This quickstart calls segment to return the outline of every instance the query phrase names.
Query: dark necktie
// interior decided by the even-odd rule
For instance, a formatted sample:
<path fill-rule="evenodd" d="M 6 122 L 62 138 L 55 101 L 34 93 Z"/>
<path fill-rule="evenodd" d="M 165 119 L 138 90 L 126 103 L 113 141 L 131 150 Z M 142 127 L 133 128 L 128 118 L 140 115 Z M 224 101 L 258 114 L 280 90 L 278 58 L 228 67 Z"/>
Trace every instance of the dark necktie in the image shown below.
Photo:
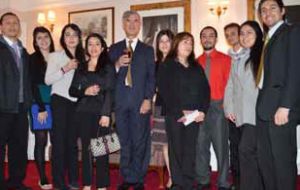
<path fill-rule="evenodd" d="M 211 59 L 210 55 L 207 55 L 206 60 L 205 68 L 205 72 L 208 82 L 210 79 L 210 75 L 211 63 Z"/>
<path fill-rule="evenodd" d="M 256 81 L 256 86 L 260 88 L 262 87 L 262 81 L 261 81 L 263 77 L 264 61 L 264 56 L 265 50 L 270 38 L 269 37 L 267 34 L 265 41 L 264 40 L 263 50 L 262 50 L 260 62 L 256 78 L 255 83 Z"/>
<path fill-rule="evenodd" d="M 133 83 L 132 82 L 131 67 L 131 60 L 130 63 L 128 65 L 128 70 L 126 75 L 125 84 L 126 86 L 131 87 L 132 87 Z M 129 52 L 127 53 L 129 54 L 131 59 L 132 59 L 133 53 L 132 45 L 133 41 L 131 40 L 128 41 L 128 46 L 127 48 Z"/>

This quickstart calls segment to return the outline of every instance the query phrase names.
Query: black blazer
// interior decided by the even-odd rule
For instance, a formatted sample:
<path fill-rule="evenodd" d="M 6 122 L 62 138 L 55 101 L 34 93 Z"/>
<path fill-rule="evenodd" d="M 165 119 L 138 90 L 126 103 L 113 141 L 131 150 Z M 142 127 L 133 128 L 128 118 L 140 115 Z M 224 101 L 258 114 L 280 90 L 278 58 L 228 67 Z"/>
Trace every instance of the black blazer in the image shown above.
<path fill-rule="evenodd" d="M 4 37 L 0 36 L 0 112 L 9 113 L 18 113 L 19 105 L 19 84 L 20 74 L 15 61 L 12 53 L 9 46 L 3 38 Z M 24 47 L 22 52 L 21 52 L 23 68 L 23 77 L 24 99 L 24 106 L 27 110 L 31 105 L 32 95 L 31 86 L 31 82 L 29 72 L 29 55 Z"/>
<path fill-rule="evenodd" d="M 192 64 L 187 68 L 185 68 L 178 62 L 174 60 L 169 60 L 160 65 L 158 73 L 158 80 L 157 78 L 158 89 L 165 104 L 166 108 L 166 115 L 181 116 L 183 110 L 196 110 L 202 111 L 206 113 L 209 107 L 210 99 L 210 89 L 209 84 L 205 75 L 204 71 L 201 66 L 196 63 Z"/>
<path fill-rule="evenodd" d="M 79 98 L 77 104 L 76 111 L 97 114 L 101 115 L 110 116 L 112 111 L 112 105 L 113 99 L 112 95 L 115 83 L 115 70 L 112 64 L 108 63 L 98 72 L 92 72 L 84 71 L 81 67 L 76 70 L 71 85 L 69 89 L 69 93 L 71 96 Z M 94 96 L 88 96 L 84 94 L 86 89 L 91 86 L 96 84 L 100 86 L 100 91 L 98 95 Z"/>
<path fill-rule="evenodd" d="M 39 85 L 46 85 L 44 81 L 47 65 L 47 63 L 42 56 L 43 55 L 40 55 L 36 52 L 35 52 L 29 56 L 30 64 L 30 74 L 32 82 L 32 89 L 33 99 L 36 104 L 38 104 L 39 110 L 39 112 L 43 112 L 46 111 L 45 104 L 46 106 L 46 102 L 43 102 L 42 97 L 39 90 Z"/>
<path fill-rule="evenodd" d="M 300 69 L 299 64 L 300 57 L 299 56 L 299 44 L 300 42 L 299 37 L 299 33 L 294 29 L 290 36 L 290 27 L 286 24 L 284 24 L 279 27 L 270 40 L 266 47 L 264 57 L 264 75 L 263 88 L 259 92 L 257 103 L 257 114 L 260 119 L 266 121 L 273 121 L 275 113 L 279 107 L 284 107 L 290 109 L 290 119 L 296 119 L 299 109 L 299 105 L 297 105 L 299 101 L 299 73 Z"/>

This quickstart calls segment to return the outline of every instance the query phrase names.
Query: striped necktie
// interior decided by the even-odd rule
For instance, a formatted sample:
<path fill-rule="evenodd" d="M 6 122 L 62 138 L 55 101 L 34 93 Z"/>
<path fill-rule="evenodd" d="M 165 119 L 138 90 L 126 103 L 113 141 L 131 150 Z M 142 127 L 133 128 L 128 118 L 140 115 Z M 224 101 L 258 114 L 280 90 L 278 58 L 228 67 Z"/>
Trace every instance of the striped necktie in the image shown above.
<path fill-rule="evenodd" d="M 13 51 L 14 49 L 13 55 L 15 60 L 17 64 L 18 69 L 19 68 L 21 60 L 20 59 L 20 53 L 18 45 L 18 43 L 13 43 L 12 45 Z"/>
<path fill-rule="evenodd" d="M 131 67 L 131 60 L 128 65 L 128 68 L 125 81 L 125 85 L 129 87 L 132 87 L 133 83 L 132 82 Z M 127 48 L 129 52 L 128 54 L 129 54 L 131 59 L 132 61 L 133 51 L 133 50 L 132 46 L 133 40 L 129 40 L 128 42 L 128 46 Z"/>
<path fill-rule="evenodd" d="M 264 55 L 266 47 L 270 39 L 268 34 L 265 39 L 262 51 L 261 56 L 260 62 L 257 75 L 256 78 L 256 86 L 260 88 L 262 87 L 263 77 L 264 61 Z"/>

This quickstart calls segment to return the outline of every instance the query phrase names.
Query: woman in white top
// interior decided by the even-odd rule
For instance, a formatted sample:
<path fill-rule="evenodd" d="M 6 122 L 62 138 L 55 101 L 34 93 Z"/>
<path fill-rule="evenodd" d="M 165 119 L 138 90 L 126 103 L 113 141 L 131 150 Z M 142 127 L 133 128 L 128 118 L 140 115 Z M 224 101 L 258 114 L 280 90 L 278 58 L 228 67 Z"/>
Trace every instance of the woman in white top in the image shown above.
<path fill-rule="evenodd" d="M 258 93 L 258 88 L 256 87 L 255 80 L 258 70 L 263 44 L 262 37 L 263 39 L 263 34 L 258 23 L 255 21 L 247 21 L 241 25 L 240 34 L 240 42 L 244 49 L 244 54 L 238 59 L 233 61 L 231 69 L 230 77 L 225 90 L 224 107 L 226 117 L 230 120 L 235 123 L 237 127 L 242 127 L 242 137 L 239 146 L 240 172 L 240 189 L 245 190 L 262 190 L 262 185 L 260 175 L 258 169 L 258 165 L 256 157 L 256 117 L 255 110 Z"/>
<path fill-rule="evenodd" d="M 68 24 L 63 28 L 60 39 L 60 43 L 63 49 L 63 50 L 55 52 L 50 54 L 48 60 L 48 64 L 45 77 L 45 83 L 48 85 L 52 85 L 51 96 L 51 102 L 53 121 L 53 128 L 51 132 L 52 154 L 52 175 L 54 188 L 61 189 L 79 189 L 78 180 L 78 162 L 77 157 L 78 153 L 77 146 L 77 129 L 75 119 L 76 118 L 75 111 L 75 104 L 77 99 L 69 95 L 69 88 L 71 84 L 75 70 L 78 66 L 78 64 L 82 63 L 85 59 L 83 47 L 82 48 L 81 32 L 78 26 L 74 24 Z M 69 187 L 65 184 L 65 170 L 68 173 Z"/>

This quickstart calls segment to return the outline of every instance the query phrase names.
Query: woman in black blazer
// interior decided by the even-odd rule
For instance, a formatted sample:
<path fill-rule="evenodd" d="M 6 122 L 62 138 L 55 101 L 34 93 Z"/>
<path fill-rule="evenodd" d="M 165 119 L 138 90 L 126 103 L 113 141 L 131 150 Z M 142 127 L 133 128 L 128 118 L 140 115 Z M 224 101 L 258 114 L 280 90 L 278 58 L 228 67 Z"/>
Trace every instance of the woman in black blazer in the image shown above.
<path fill-rule="evenodd" d="M 185 32 L 183 32 L 176 35 L 170 52 L 165 63 L 161 65 L 158 74 L 158 89 L 165 104 L 166 108 L 166 127 L 169 147 L 170 165 L 173 183 L 172 188 L 189 190 L 193 188 L 196 145 L 196 141 L 200 124 L 204 119 L 209 106 L 210 96 L 210 92 L 209 85 L 202 67 L 196 63 L 194 53 L 194 40 L 192 34 Z M 184 125 L 188 115 L 193 112 L 196 112 L 194 120 L 191 124 Z"/>
<path fill-rule="evenodd" d="M 82 145 L 82 158 L 83 166 L 82 175 L 84 190 L 89 190 L 91 189 L 93 169 L 93 161 L 89 147 L 91 138 L 96 138 L 98 133 L 101 137 L 109 132 L 111 109 L 112 111 L 112 93 L 114 85 L 114 80 L 115 74 L 113 65 L 110 62 L 107 51 L 107 46 L 102 36 L 98 34 L 94 33 L 87 37 L 85 46 L 86 48 L 86 53 L 89 57 L 87 61 L 80 65 L 76 71 L 69 92 L 71 96 L 78 97 L 78 99 L 76 111 L 81 114 L 78 114 L 79 120 L 79 128 Z M 105 190 L 110 185 L 109 174 L 109 164 L 108 155 L 107 155 L 96 158 L 96 187 L 100 190 Z"/>
<path fill-rule="evenodd" d="M 41 124 L 46 122 L 48 117 L 52 114 L 47 113 L 46 106 L 50 106 L 50 93 L 51 87 L 45 84 L 44 80 L 47 66 L 47 58 L 50 52 L 54 52 L 54 43 L 50 31 L 44 27 L 36 27 L 33 32 L 33 45 L 35 52 L 30 55 L 30 73 L 32 81 L 32 86 L 34 102 L 38 108 L 38 112 L 37 119 Z M 52 186 L 46 176 L 45 169 L 45 149 L 48 139 L 48 134 L 49 130 L 32 130 L 35 136 L 35 140 L 34 155 L 35 161 L 39 174 L 40 179 L 39 181 L 39 185 L 41 189 L 52 189 Z"/>

